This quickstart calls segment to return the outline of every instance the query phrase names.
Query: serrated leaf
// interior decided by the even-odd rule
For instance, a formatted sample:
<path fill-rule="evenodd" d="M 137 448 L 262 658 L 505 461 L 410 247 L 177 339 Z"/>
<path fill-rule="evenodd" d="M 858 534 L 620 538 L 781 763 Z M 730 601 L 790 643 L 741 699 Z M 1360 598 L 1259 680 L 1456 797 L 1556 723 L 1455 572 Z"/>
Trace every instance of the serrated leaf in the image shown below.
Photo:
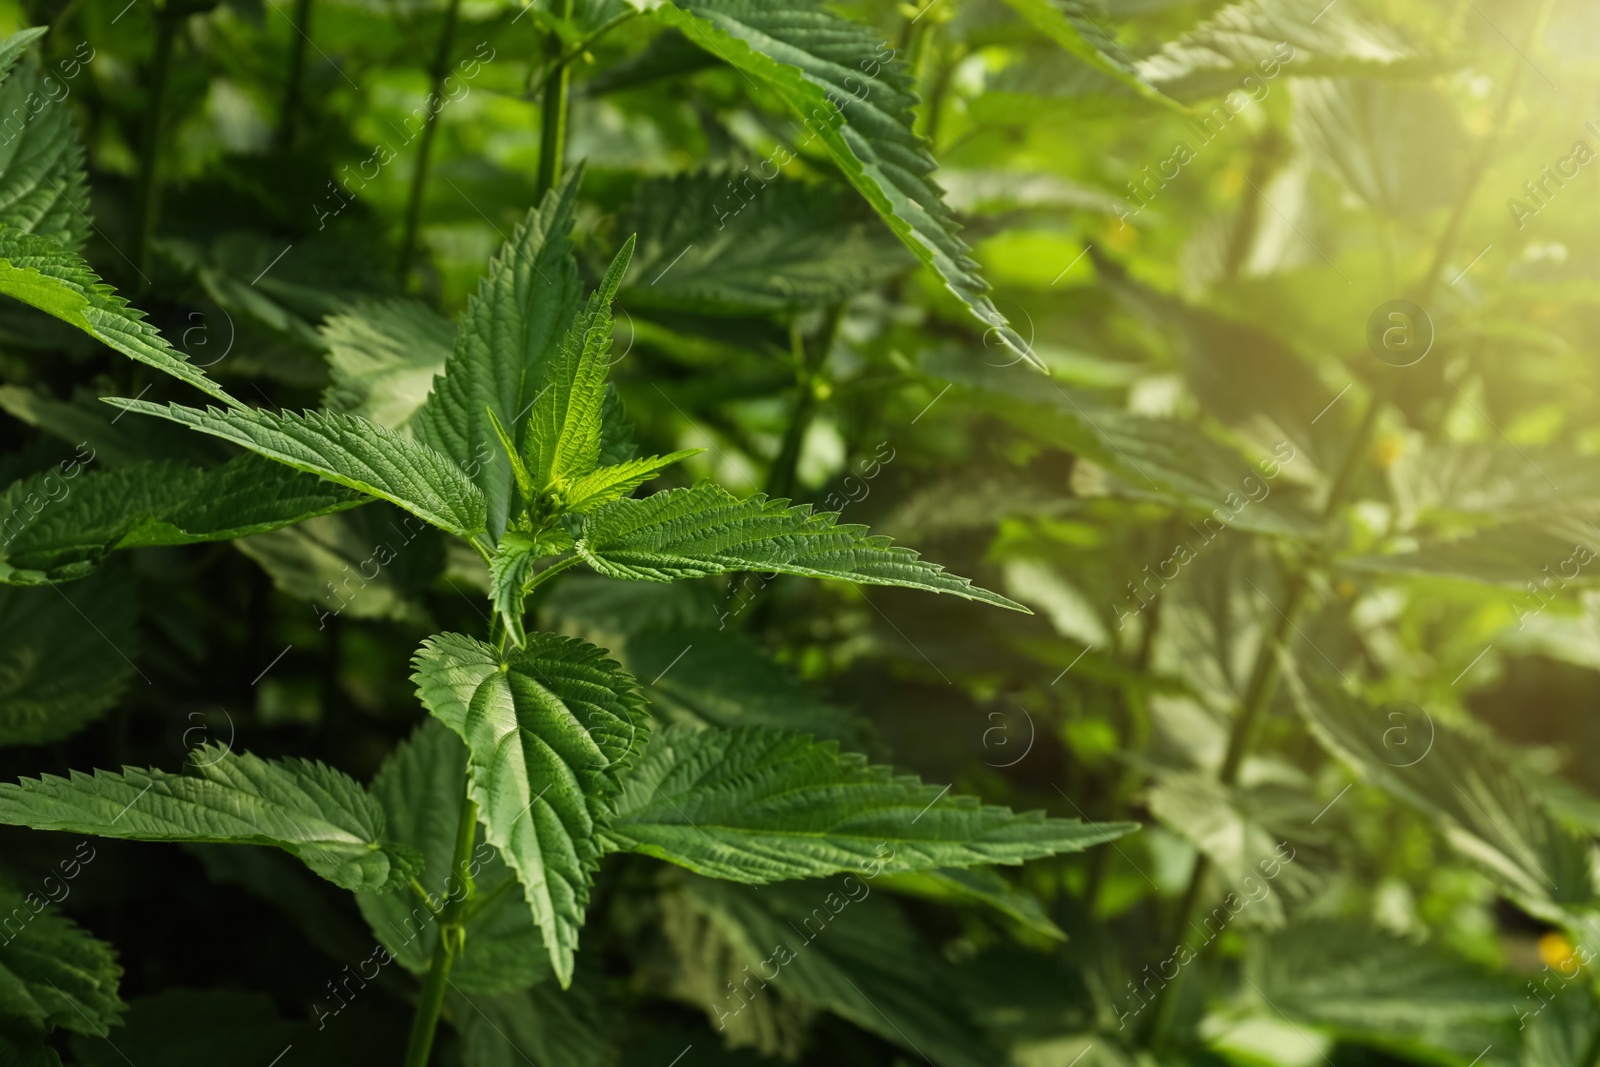
<path fill-rule="evenodd" d="M 474 542 L 485 533 L 486 514 L 483 493 L 452 460 L 427 445 L 359 417 L 316 412 L 274 414 L 257 410 L 198 409 L 133 400 L 109 399 L 118 408 L 161 417 L 242 446 L 278 462 L 390 502 L 455 535 Z"/>
<path fill-rule="evenodd" d="M 55 240 L 70 250 L 80 249 L 90 228 L 86 182 L 83 166 L 83 148 L 77 136 L 71 110 L 52 100 L 46 84 L 61 84 L 41 74 L 38 64 L 29 60 L 0 85 L 0 115 L 7 117 L 0 142 L 0 224 Z M 22 115 L 20 130 L 11 124 Z"/>
<path fill-rule="evenodd" d="M 1163 94 L 1141 75 L 1133 64 L 1117 46 L 1113 38 L 1104 33 L 1089 15 L 1087 5 L 1076 0 L 1005 0 L 1008 4 L 1035 28 L 1073 56 L 1147 100 L 1181 112 L 1183 106 Z"/>
<path fill-rule="evenodd" d="M 1360 924 L 1336 920 L 1305 919 L 1253 944 L 1244 973 L 1249 983 L 1240 996 L 1263 1013 L 1326 1029 L 1344 1039 L 1386 1048 L 1408 1058 L 1444 1052 L 1464 1063 L 1495 1045 L 1504 1050 L 1516 1044 L 1517 983 L 1431 945 L 1418 945 Z"/>
<path fill-rule="evenodd" d="M 1394 219 L 1414 220 L 1434 210 L 1457 202 L 1470 153 L 1454 104 L 1426 84 L 1390 83 L 1364 79 L 1301 79 L 1293 97 L 1295 128 L 1310 157 L 1340 180 L 1375 211 Z"/>
<path fill-rule="evenodd" d="M 882 873 L 877 884 L 893 892 L 950 906 L 975 906 L 991 909 L 1006 916 L 1027 929 L 1052 940 L 1065 941 L 1068 937 L 1051 919 L 1038 897 L 1016 887 L 997 871 L 984 868 L 945 868 L 917 872 Z"/>
<path fill-rule="evenodd" d="M 25 895 L 10 886 L 0 886 L 0 913 L 6 916 L 6 938 L 0 942 L 0 1032 L 20 1040 L 58 1027 L 103 1038 L 111 1026 L 118 1024 L 125 1007 L 117 994 L 122 971 L 110 946 L 91 936 L 66 917 L 33 906 L 40 898 L 35 894 Z"/>
<path fill-rule="evenodd" d="M 0 745 L 39 744 L 62 740 L 95 721 L 118 700 L 136 669 L 128 657 L 137 655 L 137 590 L 125 574 L 111 571 L 66 590 L 0 587 Z"/>
<path fill-rule="evenodd" d="M 579 513 L 586 512 L 631 494 L 633 490 L 653 478 L 663 469 L 701 452 L 705 449 L 686 449 L 660 456 L 643 457 L 597 468 L 577 478 L 568 480 L 561 489 L 566 510 Z"/>
<path fill-rule="evenodd" d="M 862 739 L 863 722 L 848 711 L 818 698 L 768 655 L 754 639 L 734 629 L 696 626 L 680 622 L 670 625 L 653 625 L 627 636 L 623 652 L 626 665 L 643 683 L 652 714 L 669 721 L 726 727 L 744 725 L 795 730 L 842 742 Z M 632 619 L 643 614 L 636 607 Z"/>
<path fill-rule="evenodd" d="M 463 465 L 486 500 L 487 530 L 496 540 L 508 524 L 513 480 L 509 465 L 495 461 L 499 447 L 487 413 L 491 410 L 516 440 L 532 403 L 545 385 L 547 370 L 581 305 L 581 288 L 572 249 L 571 228 L 583 167 L 575 167 L 518 226 L 481 281 L 463 316 L 445 371 L 412 424 L 417 438 Z"/>
<path fill-rule="evenodd" d="M 44 472 L 14 484 L 0 494 L 0 583 L 38 584 L 76 579 L 94 571 L 112 551 L 129 548 L 189 544 L 246 537 L 367 503 L 361 495 L 256 455 L 242 455 L 214 469 L 202 470 L 169 462 L 138 462 L 106 471 L 74 469 Z"/>
<path fill-rule="evenodd" d="M 975 386 L 970 402 L 1052 445 L 1082 456 L 1118 477 L 1120 491 L 1130 496 L 1160 499 L 1209 516 L 1201 519 L 1208 531 L 1229 526 L 1261 533 L 1307 537 L 1317 534 L 1318 522 L 1281 475 L 1283 466 L 1295 462 L 1299 452 L 1292 442 L 1254 463 L 1198 426 L 1173 419 L 1148 417 L 1110 406 L 1089 391 L 1046 385 L 1041 389 L 1034 378 L 1012 369 L 983 369 L 941 360 L 936 371 Z"/>
<path fill-rule="evenodd" d="M 317 517 L 285 528 L 235 540 L 234 547 L 262 566 L 280 591 L 323 608 L 314 611 L 318 630 L 326 629 L 328 616 L 390 619 L 428 627 L 431 617 L 420 596 L 445 569 L 444 539 L 434 528 L 383 503 L 374 502 L 346 514 Z"/>
<path fill-rule="evenodd" d="M 1136 65 L 1140 74 L 1164 92 L 1185 101 L 1237 90 L 1253 94 L 1255 86 L 1243 80 L 1249 75 L 1262 82 L 1286 73 L 1292 76 L 1355 74 L 1416 74 L 1427 68 L 1427 61 L 1396 32 L 1365 20 L 1359 12 L 1342 6 L 1324 7 L 1325 0 L 1244 0 L 1226 7 Z"/>
<path fill-rule="evenodd" d="M 615 847 L 657 856 L 705 875 L 755 884 L 854 870 L 875 863 L 892 872 L 1016 862 L 1077 850 L 1118 838 L 1136 828 L 1135 823 L 1091 824 L 1045 817 L 1040 811 L 1020 815 L 909 777 L 798 733 L 752 727 L 700 730 L 676 725 L 661 731 L 631 774 L 606 835 Z"/>
<path fill-rule="evenodd" d="M 436 377 L 443 372 L 456 341 L 455 325 L 418 301 L 362 302 L 325 319 L 318 332 L 327 347 L 330 383 L 324 394 L 324 405 L 330 411 L 358 415 L 392 429 L 407 428 L 428 397 Z"/>
<path fill-rule="evenodd" d="M 869 877 L 851 877 L 769 886 L 758 890 L 691 877 L 663 898 L 664 932 L 681 962 L 672 993 L 703 1008 L 712 1024 L 735 1045 L 754 1045 L 764 1053 L 797 1055 L 807 1021 L 819 1010 L 831 1012 L 899 1047 L 946 1067 L 989 1067 L 1005 1061 L 971 1019 L 970 1010 L 953 987 L 953 970 L 933 953 Z"/>
<path fill-rule="evenodd" d="M 613 323 L 610 307 L 631 259 L 635 241 L 631 235 L 613 260 L 599 288 L 590 297 L 584 309 L 575 316 L 546 375 L 545 386 L 533 402 L 528 418 L 523 454 L 528 476 L 536 494 L 565 487 L 593 470 L 599 459 L 603 434 L 603 414 Z"/>
<path fill-rule="evenodd" d="M 473 879 L 476 908 L 467 916 L 462 953 L 453 964 L 450 979 L 458 991 L 473 996 L 525 989 L 550 974 L 539 934 L 526 905 L 513 893 L 515 876 L 491 845 L 482 840 L 471 850 L 465 872 L 451 869 L 468 765 L 467 750 L 458 737 L 438 719 L 428 718 L 389 756 L 371 783 L 370 792 L 384 810 L 388 838 L 417 850 L 423 860 L 418 882 L 438 904 L 463 892 L 463 876 Z M 417 975 L 428 972 L 439 927 L 411 889 L 389 893 L 358 892 L 355 898 L 372 931 L 402 965 Z"/>
<path fill-rule="evenodd" d="M 169 344 L 149 323 L 91 271 L 83 259 L 50 238 L 0 226 L 0 292 L 70 324 L 126 356 L 186 382 L 231 407 L 243 406 Z"/>
<path fill-rule="evenodd" d="M 1533 913 L 1555 918 L 1559 909 L 1591 903 L 1596 895 L 1588 841 L 1563 826 L 1524 779 L 1524 772 L 1494 751 L 1493 745 L 1437 722 L 1421 707 L 1405 703 L 1372 707 L 1316 675 L 1304 681 L 1292 673 L 1287 676 L 1296 707 L 1322 745 L 1364 779 L 1432 816 L 1452 846 L 1488 873 L 1512 899 Z"/>
<path fill-rule="evenodd" d="M 601 975 L 588 982 L 589 972 L 580 969 L 577 981 L 571 989 L 561 990 L 548 983 L 513 993 L 490 997 L 455 998 L 451 1005 L 452 1015 L 462 1029 L 462 1067 L 524 1067 L 528 1062 L 566 1067 L 609 1067 L 620 1059 L 614 1029 L 623 1021 L 609 1007 Z"/>
<path fill-rule="evenodd" d="M 936 166 L 926 141 L 914 132 L 915 97 L 910 76 L 872 29 L 833 14 L 816 0 L 697 0 L 679 5 L 659 0 L 630 0 L 634 4 L 774 92 L 805 124 L 805 137 L 795 137 L 795 147 L 802 150 L 818 140 L 845 176 L 911 251 L 939 274 L 949 291 L 962 301 L 996 338 L 1020 357 L 1036 361 L 1027 344 L 996 308 L 936 184 L 930 177 Z"/>
<path fill-rule="evenodd" d="M 808 505 L 793 506 L 758 494 L 741 500 L 717 485 L 703 483 L 690 488 L 667 490 L 642 499 L 620 499 L 590 514 L 575 550 L 597 571 L 608 576 L 639 580 L 666 581 L 740 571 L 772 572 L 941 592 L 1025 612 L 1026 608 L 920 559 L 914 550 L 891 545 L 888 538 L 870 535 L 864 525 L 838 525 L 833 513 L 813 513 Z"/>
<path fill-rule="evenodd" d="M 416 868 L 413 850 L 385 841 L 382 808 L 350 777 L 321 763 L 297 759 L 266 761 L 249 754 L 231 754 L 225 747 L 212 745 L 194 749 L 185 774 L 125 767 L 122 773 L 73 771 L 68 779 L 51 775 L 0 784 L 0 823 L 129 840 L 270 845 L 292 853 L 318 874 L 343 888 L 379 891 L 403 885 Z"/>
<path fill-rule="evenodd" d="M 459 634 L 441 634 L 427 640 L 413 660 L 419 696 L 425 707 L 465 740 L 469 753 L 470 787 L 488 838 L 517 874 L 559 981 L 569 986 L 592 877 L 602 851 L 598 831 L 620 789 L 619 777 L 643 739 L 643 706 L 633 679 L 599 649 L 574 639 L 539 632 L 530 636 L 526 647 L 501 655 L 488 645 Z"/>
<path fill-rule="evenodd" d="M 699 172 L 639 181 L 617 224 L 617 233 L 638 233 L 634 282 L 623 292 L 623 304 L 633 310 L 650 307 L 714 314 L 777 314 L 842 302 L 911 267 L 916 261 L 851 190 L 779 177 L 765 180 L 758 174 Z"/>
<path fill-rule="evenodd" d="M 540 559 L 571 548 L 572 539 L 563 529 L 558 529 L 539 536 L 517 531 L 509 531 L 501 538 L 490 561 L 490 599 L 515 644 L 520 648 L 526 641 L 523 606 L 528 584 L 535 574 L 535 567 Z"/>

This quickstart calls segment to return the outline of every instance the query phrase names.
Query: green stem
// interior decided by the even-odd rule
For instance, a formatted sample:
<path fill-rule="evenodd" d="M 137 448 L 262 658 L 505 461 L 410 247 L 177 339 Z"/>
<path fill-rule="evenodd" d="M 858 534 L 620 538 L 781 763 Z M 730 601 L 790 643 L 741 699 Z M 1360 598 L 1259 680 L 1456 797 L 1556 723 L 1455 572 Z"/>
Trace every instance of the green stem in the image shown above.
<path fill-rule="evenodd" d="M 402 285 L 408 276 L 415 250 L 433 143 L 436 133 L 439 113 L 443 106 L 443 84 L 449 72 L 449 59 L 453 44 L 461 0 L 450 0 L 431 73 L 431 89 L 425 105 L 427 109 L 417 160 L 408 197 L 398 268 Z"/>
<path fill-rule="evenodd" d="M 567 126 L 570 67 L 563 59 L 564 52 L 560 35 L 552 30 L 546 40 L 546 52 L 550 59 L 550 68 L 544 80 L 542 107 L 541 138 L 534 198 L 540 199 L 555 185 L 562 171 Z M 555 0 L 553 14 L 558 21 L 571 18 L 573 0 Z"/>
<path fill-rule="evenodd" d="M 613 30 L 629 21 L 637 15 L 639 11 L 630 8 L 614 16 L 554 58 L 538 68 L 531 69 L 525 91 L 529 99 L 535 98 L 534 83 L 542 84 L 547 75 L 559 67 L 567 67 L 591 48 L 594 44 Z"/>
<path fill-rule="evenodd" d="M 157 221 L 160 197 L 158 160 L 167 91 L 174 47 L 182 16 L 168 3 L 157 12 L 157 39 L 149 75 L 149 86 L 146 110 L 141 127 L 140 157 L 135 201 L 138 212 L 132 260 L 140 276 L 136 291 L 141 295 L 149 290 L 153 234 Z"/>
<path fill-rule="evenodd" d="M 286 148 L 292 144 L 296 119 L 301 108 L 305 59 L 308 44 L 313 0 L 297 0 L 293 18 L 294 34 L 290 42 L 291 47 L 283 101 L 276 138 L 280 148 Z"/>
<path fill-rule="evenodd" d="M 419 998 L 403 1067 L 426 1067 L 431 1053 L 451 968 L 464 947 L 466 907 L 475 887 L 466 872 L 476 837 L 477 821 L 477 805 L 470 796 L 464 796 L 460 813 L 452 865 L 446 884 L 446 898 L 438 918 L 439 934 Z M 464 882 L 459 897 L 452 898 L 448 895 L 449 879 L 460 878 Z"/>
<path fill-rule="evenodd" d="M 842 305 L 836 305 L 828 310 L 828 317 L 813 344 L 808 347 L 797 325 L 791 322 L 791 350 L 797 373 L 797 392 L 779 451 L 769 470 L 765 491 L 771 497 L 789 497 L 793 495 L 800 452 L 815 412 L 819 375 L 833 343 L 842 314 Z"/>

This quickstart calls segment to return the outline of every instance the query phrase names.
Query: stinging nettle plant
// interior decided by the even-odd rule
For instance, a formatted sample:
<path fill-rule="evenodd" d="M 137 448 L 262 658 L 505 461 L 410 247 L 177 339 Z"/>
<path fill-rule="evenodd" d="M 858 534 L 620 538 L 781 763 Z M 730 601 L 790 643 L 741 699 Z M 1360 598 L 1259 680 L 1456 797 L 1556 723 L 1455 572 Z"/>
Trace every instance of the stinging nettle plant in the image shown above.
<path fill-rule="evenodd" d="M 371 961 L 398 962 L 421 980 L 406 1063 L 426 1064 L 448 989 L 487 994 L 522 989 L 550 974 L 570 986 L 595 870 L 609 852 L 641 852 L 710 877 L 755 885 L 854 871 L 914 872 L 1020 862 L 1111 841 L 1133 827 L 1013 813 L 891 771 L 798 732 L 761 726 L 649 728 L 640 687 L 601 647 L 526 627 L 528 596 L 573 566 L 618 579 L 659 582 L 753 571 L 911 588 L 1027 611 L 858 526 L 762 494 L 741 498 L 710 482 L 636 497 L 635 491 L 692 451 L 636 458 L 620 403 L 606 382 L 612 355 L 612 304 L 634 253 L 630 237 L 585 300 L 571 235 L 582 167 L 559 179 L 501 249 L 465 310 L 454 346 L 424 405 L 397 429 L 351 413 L 251 409 L 175 351 L 61 242 L 10 224 L 0 229 L 0 291 L 70 323 L 125 355 L 201 390 L 220 407 L 108 398 L 121 411 L 165 419 L 245 449 L 245 454 L 204 473 L 152 463 L 87 474 L 71 494 L 8 541 L 4 577 L 15 585 L 64 581 L 96 570 L 114 549 L 227 540 L 384 500 L 469 545 L 489 569 L 491 613 L 484 634 L 436 633 L 415 652 L 412 680 L 429 717 L 390 757 L 369 787 L 317 761 L 264 759 L 214 743 L 195 749 L 182 773 L 128 767 L 0 784 L 0 823 L 137 841 L 258 844 L 280 848 L 356 898 L 383 945 Z M 116 1019 L 115 966 L 102 951 L 98 969 L 77 968 L 68 998 L 95 1032 Z M 12 61 L 38 30 L 5 43 Z M 44 1025 L 76 1025 L 57 1012 Z M 42 923 L 39 936 L 68 936 Z"/>

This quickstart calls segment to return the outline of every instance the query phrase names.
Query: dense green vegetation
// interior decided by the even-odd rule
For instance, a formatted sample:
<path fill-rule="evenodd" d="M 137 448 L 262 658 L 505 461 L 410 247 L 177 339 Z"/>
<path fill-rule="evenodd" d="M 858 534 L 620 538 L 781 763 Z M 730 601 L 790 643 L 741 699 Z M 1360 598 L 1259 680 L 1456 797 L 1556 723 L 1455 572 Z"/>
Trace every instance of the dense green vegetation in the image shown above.
<path fill-rule="evenodd" d="M 1600 17 L 1577 0 L 873 1 L 760 0 L 41 0 L 5 7 L 0 89 L 0 1063 L 613 1065 L 802 1064 L 1592 1067 L 1599 1062 L 1600 777 L 1583 754 L 1600 677 L 1599 225 L 1590 170 L 1600 151 Z"/>

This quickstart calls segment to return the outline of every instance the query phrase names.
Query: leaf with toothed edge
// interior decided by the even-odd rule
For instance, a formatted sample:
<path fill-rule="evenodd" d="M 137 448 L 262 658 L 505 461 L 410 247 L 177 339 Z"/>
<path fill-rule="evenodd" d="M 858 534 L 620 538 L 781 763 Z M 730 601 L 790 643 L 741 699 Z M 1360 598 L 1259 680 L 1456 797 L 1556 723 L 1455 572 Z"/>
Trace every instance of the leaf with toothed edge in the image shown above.
<path fill-rule="evenodd" d="M 53 316 L 81 330 L 124 355 L 188 383 L 229 406 L 237 408 L 244 406 L 166 342 L 140 313 L 98 279 L 82 258 L 50 238 L 0 225 L 0 292 Z"/>
<path fill-rule="evenodd" d="M 590 514 L 575 550 L 597 571 L 608 576 L 638 580 L 665 581 L 743 571 L 771 572 L 942 592 L 1027 613 L 1025 607 L 919 558 L 914 550 L 892 545 L 887 537 L 870 535 L 864 525 L 838 525 L 833 513 L 813 513 L 808 505 L 793 506 L 758 494 L 742 500 L 715 484 L 703 483 L 690 488 L 667 490 L 642 499 L 620 499 Z"/>
<path fill-rule="evenodd" d="M 295 854 L 314 872 L 344 888 L 383 891 L 404 884 L 419 863 L 414 850 L 385 841 L 383 810 L 354 779 L 321 763 L 301 759 L 265 760 L 210 744 L 194 750 L 186 774 L 126 767 L 121 771 L 72 772 L 68 779 L 51 775 L 0 784 L 0 824 L 79 833 L 124 840 L 198 842 L 271 845 Z"/>
<path fill-rule="evenodd" d="M 570 986 L 579 932 L 602 849 L 600 830 L 621 788 L 621 775 L 645 738 L 643 697 L 632 678 L 600 649 L 579 640 L 546 633 L 530 634 L 526 646 L 501 655 L 493 647 L 463 635 L 445 633 L 427 639 L 412 662 L 422 704 L 467 742 L 470 789 L 489 839 L 516 872 L 562 987 Z"/>
<path fill-rule="evenodd" d="M 1137 828 L 1135 823 L 1096 824 L 1045 817 L 1042 812 L 1016 813 L 903 775 L 800 733 L 756 727 L 712 729 L 676 726 L 661 731 L 628 779 L 606 837 L 613 847 L 650 854 L 708 876 L 754 884 L 857 870 L 874 863 L 886 872 L 1018 863 L 1038 857 L 1077 851 L 1116 839 Z"/>
<path fill-rule="evenodd" d="M 274 414 L 257 410 L 220 411 L 107 397 L 107 402 L 124 410 L 157 416 L 232 442 L 274 460 L 390 502 L 440 528 L 475 542 L 486 532 L 485 500 L 482 493 L 453 460 L 422 443 L 357 416 L 315 412 Z"/>
<path fill-rule="evenodd" d="M 513 481 L 509 465 L 498 461 L 500 446 L 489 415 L 490 411 L 517 441 L 530 408 L 544 386 L 547 370 L 581 305 L 581 287 L 570 234 L 584 168 L 577 166 L 526 217 L 491 264 L 468 303 L 442 376 L 435 379 L 432 393 L 410 422 L 417 439 L 473 470 L 472 479 L 486 500 L 488 531 L 497 540 L 509 522 Z"/>
<path fill-rule="evenodd" d="M 796 149 L 818 140 L 842 173 L 915 256 L 938 273 L 947 287 L 1000 342 L 1041 369 L 1042 364 L 987 295 L 988 288 L 931 174 L 937 168 L 926 140 L 914 131 L 915 95 L 911 76 L 872 29 L 834 14 L 815 0 L 687 0 L 679 5 L 662 0 L 628 1 L 776 94 L 804 122 L 804 138 L 796 134 Z"/>

